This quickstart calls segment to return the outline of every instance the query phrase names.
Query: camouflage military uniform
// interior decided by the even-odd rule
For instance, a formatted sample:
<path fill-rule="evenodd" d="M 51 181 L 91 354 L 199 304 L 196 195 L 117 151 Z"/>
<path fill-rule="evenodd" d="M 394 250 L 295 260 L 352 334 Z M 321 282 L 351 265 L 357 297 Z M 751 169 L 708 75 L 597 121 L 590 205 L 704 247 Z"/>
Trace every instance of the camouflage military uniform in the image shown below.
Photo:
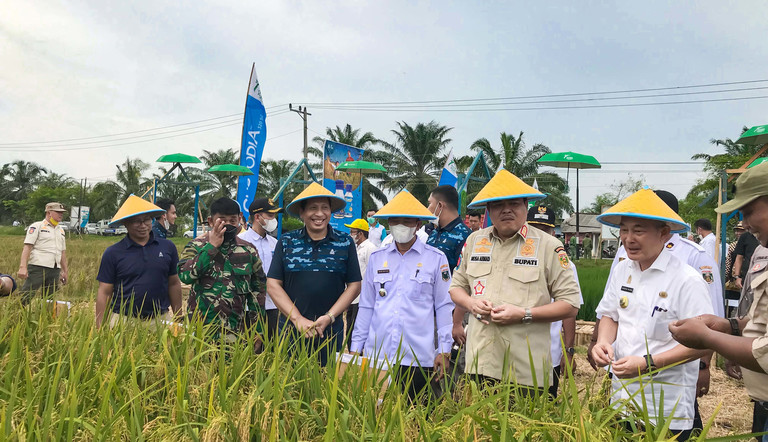
<path fill-rule="evenodd" d="M 458 217 L 443 228 L 437 227 L 430 233 L 427 244 L 432 246 L 440 250 L 446 255 L 451 273 L 453 273 L 454 269 L 458 266 L 464 244 L 466 240 L 472 232 L 462 221 L 460 217 Z"/>
<path fill-rule="evenodd" d="M 192 284 L 188 305 L 188 313 L 190 317 L 196 314 L 201 315 L 205 324 L 219 325 L 225 332 L 236 333 L 242 330 L 246 323 L 258 324 L 257 319 L 263 311 L 266 292 L 266 280 L 261 261 L 255 248 L 247 242 L 238 238 L 231 242 L 226 242 L 219 248 L 212 246 L 206 238 L 198 238 L 188 243 L 180 258 L 179 265 L 179 277 L 183 283 Z"/>

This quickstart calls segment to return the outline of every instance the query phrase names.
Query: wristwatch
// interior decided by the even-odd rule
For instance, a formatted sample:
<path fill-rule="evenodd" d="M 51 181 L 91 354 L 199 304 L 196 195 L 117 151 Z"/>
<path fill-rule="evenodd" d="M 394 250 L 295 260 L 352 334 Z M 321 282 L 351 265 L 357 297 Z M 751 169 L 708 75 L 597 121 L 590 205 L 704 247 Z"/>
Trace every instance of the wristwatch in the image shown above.
<path fill-rule="evenodd" d="M 729 322 L 731 327 L 731 334 L 735 336 L 742 336 L 742 334 L 739 327 L 739 323 L 737 319 L 735 318 L 729 318 Z"/>
<path fill-rule="evenodd" d="M 333 315 L 329 310 L 325 315 L 329 317 L 331 321 L 331 323 L 332 325 L 335 321 L 335 315 Z"/>
<path fill-rule="evenodd" d="M 647 353 L 644 357 L 644 358 L 646 362 L 646 366 L 645 373 L 647 373 L 657 368 L 655 364 L 651 355 Z"/>
<path fill-rule="evenodd" d="M 700 360 L 699 369 L 700 370 L 705 370 L 709 368 L 705 362 Z"/>
<path fill-rule="evenodd" d="M 522 319 L 522 323 L 525 324 L 531 324 L 533 321 L 532 313 L 530 308 L 526 308 L 525 310 L 525 314 Z"/>
<path fill-rule="evenodd" d="M 570 356 L 573 356 L 575 352 L 575 351 L 574 347 L 569 347 L 565 349 L 566 354 Z"/>

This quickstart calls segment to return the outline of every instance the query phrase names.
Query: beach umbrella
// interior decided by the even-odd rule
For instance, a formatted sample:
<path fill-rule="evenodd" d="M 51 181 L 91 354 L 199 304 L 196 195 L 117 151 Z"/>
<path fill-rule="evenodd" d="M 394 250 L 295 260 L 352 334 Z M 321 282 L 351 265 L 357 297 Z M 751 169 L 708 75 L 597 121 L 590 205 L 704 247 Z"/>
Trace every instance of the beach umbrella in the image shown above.
<path fill-rule="evenodd" d="M 573 152 L 561 152 L 559 153 L 550 153 L 543 156 L 538 160 L 538 164 L 567 169 L 567 175 L 571 168 L 576 169 L 576 235 L 578 244 L 580 231 L 579 214 L 579 169 L 596 169 L 601 168 L 601 164 L 592 156 Z M 576 259 L 579 259 L 579 251 L 577 245 L 576 254 Z"/>
<path fill-rule="evenodd" d="M 763 163 L 768 162 L 768 157 L 760 157 L 762 158 L 758 158 L 751 163 L 747 168 L 751 168 Z"/>
<path fill-rule="evenodd" d="M 164 155 L 158 158 L 157 162 L 176 163 L 200 163 L 202 162 L 198 157 L 186 154 L 180 153 L 176 153 L 174 154 L 170 154 Z"/>
<path fill-rule="evenodd" d="M 758 126 L 754 126 L 742 134 L 735 142 L 735 144 L 746 144 L 755 145 L 768 143 L 768 125 L 762 125 Z"/>
<path fill-rule="evenodd" d="M 347 161 L 340 164 L 336 168 L 336 170 L 352 172 L 365 173 L 369 174 L 378 173 L 386 173 L 387 171 L 384 167 L 377 163 L 372 162 L 368 161 Z"/>
<path fill-rule="evenodd" d="M 217 165 L 213 166 L 207 170 L 209 173 L 220 174 L 228 176 L 242 176 L 253 175 L 253 173 L 248 167 L 232 164 L 225 164 L 221 165 Z"/>

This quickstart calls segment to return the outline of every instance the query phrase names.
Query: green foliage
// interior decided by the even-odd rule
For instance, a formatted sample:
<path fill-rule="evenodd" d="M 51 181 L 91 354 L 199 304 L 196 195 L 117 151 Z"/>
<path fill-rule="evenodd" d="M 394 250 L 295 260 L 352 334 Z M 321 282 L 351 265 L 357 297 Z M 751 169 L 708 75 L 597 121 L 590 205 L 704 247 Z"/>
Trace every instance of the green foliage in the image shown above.
<path fill-rule="evenodd" d="M 642 189 L 645 184 L 645 177 L 641 174 L 639 178 L 634 178 L 630 172 L 624 181 L 615 181 L 610 187 L 610 191 L 598 195 L 593 203 L 586 208 L 581 209 L 581 213 L 600 214 L 603 208 L 612 206 L 638 190 Z"/>
<path fill-rule="evenodd" d="M 581 259 L 576 264 L 579 282 L 584 302 L 578 313 L 577 319 L 592 321 L 596 319 L 595 314 L 596 308 L 602 298 L 605 289 L 605 285 L 610 271 L 610 267 L 612 260 L 605 260 L 601 259 L 595 260 Z"/>

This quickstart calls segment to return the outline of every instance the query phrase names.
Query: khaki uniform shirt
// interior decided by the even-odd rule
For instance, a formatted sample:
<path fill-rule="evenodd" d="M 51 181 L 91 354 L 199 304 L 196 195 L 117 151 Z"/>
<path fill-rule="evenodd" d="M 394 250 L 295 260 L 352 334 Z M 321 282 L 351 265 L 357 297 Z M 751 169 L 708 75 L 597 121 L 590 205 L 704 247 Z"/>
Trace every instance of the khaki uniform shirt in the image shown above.
<path fill-rule="evenodd" d="M 28 244 L 33 246 L 30 254 L 28 264 L 40 266 L 48 268 L 61 268 L 62 251 L 66 250 L 65 237 L 65 232 L 61 225 L 54 226 L 47 220 L 34 223 L 29 226 L 24 242 L 25 245 Z"/>
<path fill-rule="evenodd" d="M 755 339 L 752 345 L 752 354 L 764 371 L 768 371 L 768 270 L 768 249 L 758 246 L 753 255 L 751 264 L 744 281 L 744 288 L 742 292 L 742 297 L 751 293 L 752 300 L 748 315 L 750 319 L 743 332 L 743 336 Z M 745 385 L 751 398 L 758 401 L 768 401 L 768 375 L 748 370 L 742 367 L 742 373 Z"/>
<path fill-rule="evenodd" d="M 579 289 L 570 267 L 568 258 L 559 240 L 534 227 L 525 224 L 513 237 L 503 241 L 495 234 L 494 227 L 485 228 L 471 234 L 467 239 L 460 263 L 454 273 L 451 288 L 458 287 L 464 289 L 473 297 L 486 299 L 496 306 L 507 304 L 528 308 L 550 304 L 554 300 L 562 300 L 577 308 L 580 304 Z M 466 354 L 466 373 L 482 375 L 498 379 L 514 379 L 522 385 L 544 387 L 545 377 L 551 382 L 550 337 L 550 323 L 543 323 L 499 325 L 492 323 L 486 325 L 470 315 L 467 333 Z M 534 371 L 530 370 L 533 359 Z"/>

